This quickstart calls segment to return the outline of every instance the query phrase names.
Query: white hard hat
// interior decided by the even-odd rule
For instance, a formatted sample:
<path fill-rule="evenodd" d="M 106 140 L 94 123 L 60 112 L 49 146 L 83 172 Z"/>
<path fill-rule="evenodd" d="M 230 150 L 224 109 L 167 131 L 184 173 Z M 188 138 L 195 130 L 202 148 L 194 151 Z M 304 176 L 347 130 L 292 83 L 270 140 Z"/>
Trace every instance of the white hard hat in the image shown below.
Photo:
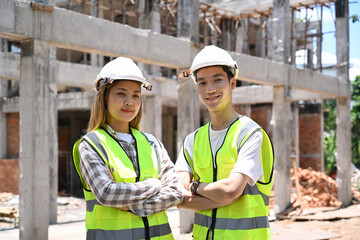
<path fill-rule="evenodd" d="M 142 84 L 146 89 L 150 91 L 152 87 L 150 83 L 146 81 L 140 69 L 131 59 L 123 57 L 118 57 L 105 65 L 100 71 L 95 81 L 94 86 L 95 91 L 99 91 L 101 87 L 106 86 L 104 85 L 110 84 L 115 80 L 127 80 L 136 81 Z"/>
<path fill-rule="evenodd" d="M 187 77 L 190 76 L 195 80 L 194 72 L 204 67 L 219 65 L 224 66 L 228 66 L 230 71 L 232 72 L 235 78 L 237 78 L 238 74 L 238 69 L 236 61 L 233 60 L 230 54 L 226 51 L 216 46 L 212 45 L 208 46 L 205 46 L 195 57 L 189 70 L 179 75 L 179 78 L 183 77 Z"/>

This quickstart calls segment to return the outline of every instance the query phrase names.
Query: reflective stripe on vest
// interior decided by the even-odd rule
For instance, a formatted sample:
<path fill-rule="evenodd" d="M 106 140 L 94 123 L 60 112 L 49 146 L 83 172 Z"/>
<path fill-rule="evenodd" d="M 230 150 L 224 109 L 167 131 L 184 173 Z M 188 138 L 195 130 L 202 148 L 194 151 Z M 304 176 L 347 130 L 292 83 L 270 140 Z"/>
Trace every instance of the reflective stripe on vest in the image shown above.
<path fill-rule="evenodd" d="M 269 228 L 269 224 L 267 215 L 262 217 L 246 218 L 235 219 L 223 218 L 216 218 L 216 220 L 215 229 L 224 230 L 250 230 L 258 228 Z M 207 228 L 211 228 L 210 227 L 212 221 L 212 217 L 207 216 L 199 214 L 200 213 L 195 213 L 195 217 L 194 224 L 196 224 Z"/>
<path fill-rule="evenodd" d="M 261 154 L 264 177 L 253 186 L 247 184 L 242 195 L 239 200 L 230 205 L 213 210 L 197 211 L 196 216 L 193 233 L 194 239 L 205 239 L 210 234 L 214 235 L 214 239 L 252 239 L 255 235 L 257 239 L 267 239 L 271 238 L 268 221 L 268 207 L 272 181 L 273 153 L 272 144 L 264 130 L 250 118 L 243 116 L 234 122 L 228 129 L 223 143 L 216 153 L 213 159 L 209 135 L 209 124 L 200 128 L 194 138 L 193 161 L 187 158 L 189 164 L 195 171 L 194 177 L 199 176 L 201 182 L 205 182 L 210 183 L 218 180 L 228 178 L 237 160 L 239 150 L 249 138 L 253 134 L 259 129 L 263 134 L 263 144 L 261 148 Z M 240 141 L 239 147 L 237 142 Z M 192 162 L 195 165 L 191 166 Z M 186 154 L 186 157 L 190 156 Z"/>
<path fill-rule="evenodd" d="M 173 239 L 167 217 L 166 212 L 164 211 L 144 217 L 138 216 L 127 211 L 101 205 L 96 199 L 83 180 L 79 166 L 79 160 L 78 145 L 81 140 L 87 141 L 96 153 L 97 152 L 111 172 L 116 182 L 123 182 L 132 183 L 150 178 L 158 178 L 160 160 L 157 158 L 158 154 L 154 152 L 154 147 L 151 146 L 145 135 L 134 129 L 130 129 L 135 140 L 137 152 L 137 158 L 140 174 L 137 175 L 131 161 L 122 148 L 118 141 L 103 129 L 99 129 L 87 134 L 74 145 L 73 154 L 74 163 L 84 187 L 84 195 L 87 203 L 86 210 L 86 221 L 87 239 L 119 239 L 119 236 L 133 236 L 125 239 L 145 239 L 145 233 L 148 229 L 148 235 L 153 239 Z"/>
<path fill-rule="evenodd" d="M 114 230 L 107 230 L 107 231 L 99 229 L 89 229 L 87 233 L 87 240 L 106 239 L 127 239 L 136 240 L 145 239 L 144 229 L 142 228 L 132 228 L 134 229 Z M 161 236 L 165 236 L 171 234 L 171 229 L 169 224 L 164 224 L 160 225 L 150 226 L 149 230 L 150 232 L 150 238 L 160 237 Z M 172 239 L 170 237 L 170 235 L 168 239 Z"/>

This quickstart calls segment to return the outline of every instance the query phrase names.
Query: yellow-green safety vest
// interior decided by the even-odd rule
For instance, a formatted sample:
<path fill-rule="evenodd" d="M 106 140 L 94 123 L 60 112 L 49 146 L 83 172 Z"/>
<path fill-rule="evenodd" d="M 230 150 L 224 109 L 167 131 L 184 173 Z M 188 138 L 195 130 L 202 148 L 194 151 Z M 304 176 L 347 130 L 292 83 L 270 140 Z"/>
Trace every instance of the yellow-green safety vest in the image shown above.
<path fill-rule="evenodd" d="M 131 133 L 135 140 L 135 144 L 137 151 L 137 160 L 140 174 L 137 175 L 131 161 L 116 139 L 104 129 L 100 128 L 87 134 L 75 143 L 73 150 L 73 162 L 82 182 L 86 204 L 86 223 L 87 239 L 130 239 L 163 240 L 174 239 L 168 220 L 166 212 L 164 211 L 144 217 L 138 216 L 127 211 L 101 205 L 90 190 L 83 178 L 80 171 L 80 161 L 78 148 L 80 141 L 85 141 L 89 143 L 93 149 L 97 152 L 111 172 L 116 182 L 134 183 L 149 178 L 157 178 L 160 170 L 160 159 L 156 152 L 150 144 L 145 134 L 135 129 L 131 129 Z"/>
<path fill-rule="evenodd" d="M 193 162 L 190 158 L 186 151 L 184 151 L 186 159 L 193 171 L 195 180 L 200 179 L 200 182 L 210 183 L 222 179 L 229 177 L 231 171 L 236 163 L 239 151 L 243 145 L 252 134 L 259 130 L 263 133 L 263 139 L 261 149 L 261 158 L 263 173 L 262 181 L 258 181 L 253 187 L 247 184 L 242 195 L 237 201 L 227 206 L 211 210 L 197 211 L 195 215 L 193 233 L 193 240 L 197 239 L 208 240 L 210 235 L 212 240 L 237 239 L 258 239 L 260 240 L 271 239 L 268 217 L 269 213 L 269 198 L 272 184 L 273 174 L 273 146 L 266 132 L 255 122 L 248 117 L 242 116 L 231 125 L 228 129 L 224 140 L 221 146 L 215 155 L 215 159 L 213 159 L 209 135 L 209 123 L 199 129 L 195 135 L 194 139 L 193 154 Z M 240 146 L 238 149 L 237 142 L 239 138 Z"/>

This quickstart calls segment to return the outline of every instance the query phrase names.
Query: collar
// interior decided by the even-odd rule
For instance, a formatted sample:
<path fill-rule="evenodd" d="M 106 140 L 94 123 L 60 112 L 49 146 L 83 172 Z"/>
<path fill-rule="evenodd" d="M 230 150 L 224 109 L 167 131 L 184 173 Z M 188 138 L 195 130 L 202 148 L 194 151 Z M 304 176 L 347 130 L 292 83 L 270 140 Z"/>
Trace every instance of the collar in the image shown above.
<path fill-rule="evenodd" d="M 127 142 L 122 140 L 117 137 L 116 133 L 117 132 L 113 130 L 109 125 L 105 123 L 102 127 L 104 129 L 114 138 L 118 141 L 121 142 L 127 143 Z"/>

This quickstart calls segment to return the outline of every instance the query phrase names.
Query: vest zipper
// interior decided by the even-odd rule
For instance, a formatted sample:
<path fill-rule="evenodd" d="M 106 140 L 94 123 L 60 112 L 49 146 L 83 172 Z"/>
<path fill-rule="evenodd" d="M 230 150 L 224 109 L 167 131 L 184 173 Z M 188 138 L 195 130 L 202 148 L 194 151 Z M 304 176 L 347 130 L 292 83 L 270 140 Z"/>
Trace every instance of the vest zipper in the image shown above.
<path fill-rule="evenodd" d="M 212 219 L 210 227 L 207 232 L 206 239 L 207 240 L 209 240 L 209 236 L 210 232 L 212 232 L 211 237 L 212 240 L 214 240 L 214 231 L 216 222 L 217 208 L 214 208 L 212 211 Z M 216 182 L 217 180 L 217 168 L 216 159 L 217 151 L 215 155 L 215 160 L 213 154 L 212 155 L 212 150 L 210 138 L 210 124 L 208 129 L 209 133 L 209 142 L 212 159 L 213 165 L 213 182 Z M 219 150 L 221 148 L 220 146 Z M 225 137 L 224 140 L 226 137 L 225 135 Z"/>
<path fill-rule="evenodd" d="M 213 164 L 213 182 L 216 182 L 217 180 L 217 168 L 216 157 L 218 152 L 222 147 L 224 143 L 228 133 L 233 124 L 237 121 L 238 121 L 238 117 L 236 120 L 232 122 L 228 128 L 224 138 L 223 142 L 215 154 L 215 160 L 212 152 L 212 150 L 210 138 L 210 125 L 209 123 L 208 130 L 209 142 L 210 148 Z M 209 229 L 207 233 L 206 240 L 208 240 L 208 238 L 211 231 L 212 233 L 212 240 L 214 240 L 214 231 L 216 222 L 217 208 L 216 208 L 212 210 L 212 221 Z"/>
<path fill-rule="evenodd" d="M 142 217 L 143 223 L 144 221 L 145 231 L 145 240 L 150 240 L 150 234 L 149 223 L 147 217 Z"/>

